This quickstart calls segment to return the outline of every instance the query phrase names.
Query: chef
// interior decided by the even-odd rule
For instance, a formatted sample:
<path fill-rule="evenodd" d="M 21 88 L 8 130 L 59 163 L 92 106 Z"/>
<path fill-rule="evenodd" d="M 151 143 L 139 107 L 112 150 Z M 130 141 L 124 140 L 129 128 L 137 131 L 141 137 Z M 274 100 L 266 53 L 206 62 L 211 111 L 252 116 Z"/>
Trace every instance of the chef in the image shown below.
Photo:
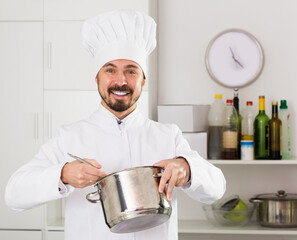
<path fill-rule="evenodd" d="M 225 180 L 221 171 L 204 159 L 196 152 L 190 149 L 189 145 L 176 125 L 159 123 L 146 118 L 139 111 L 137 107 L 137 101 L 147 80 L 147 57 L 154 49 L 156 45 L 156 23 L 152 18 L 143 13 L 134 11 L 120 11 L 116 10 L 99 15 L 85 22 L 82 29 L 83 44 L 93 57 L 94 67 L 94 76 L 101 99 L 99 109 L 88 118 L 72 124 L 61 127 L 55 137 L 43 145 L 34 158 L 15 172 L 11 177 L 6 188 L 6 203 L 13 209 L 22 211 L 61 198 L 65 198 L 65 239 L 70 240 L 142 240 L 161 239 L 174 240 L 178 239 L 177 226 L 177 201 L 174 187 L 179 187 L 195 200 L 205 203 L 211 203 L 222 197 L 225 191 Z M 102 209 L 99 205 L 88 202 L 85 197 L 89 193 L 94 191 L 94 183 L 99 179 L 107 174 L 133 167 L 150 165 L 160 166 L 165 169 L 159 185 L 159 191 L 163 192 L 167 183 L 167 198 L 172 204 L 172 215 L 168 221 L 154 228 L 134 233 L 118 234 L 111 232 L 105 222 Z M 93 167 L 71 158 L 67 153 L 71 153 L 81 157 L 93 165 Z"/>

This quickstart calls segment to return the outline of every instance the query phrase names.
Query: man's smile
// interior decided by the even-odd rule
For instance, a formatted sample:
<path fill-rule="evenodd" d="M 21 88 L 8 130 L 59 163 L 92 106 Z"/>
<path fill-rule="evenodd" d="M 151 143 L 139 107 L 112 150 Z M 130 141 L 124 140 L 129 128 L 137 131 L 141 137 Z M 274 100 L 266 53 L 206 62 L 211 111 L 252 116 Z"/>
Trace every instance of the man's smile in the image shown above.
<path fill-rule="evenodd" d="M 129 94 L 129 92 L 115 91 L 111 91 L 112 94 L 119 96 L 124 96 Z"/>

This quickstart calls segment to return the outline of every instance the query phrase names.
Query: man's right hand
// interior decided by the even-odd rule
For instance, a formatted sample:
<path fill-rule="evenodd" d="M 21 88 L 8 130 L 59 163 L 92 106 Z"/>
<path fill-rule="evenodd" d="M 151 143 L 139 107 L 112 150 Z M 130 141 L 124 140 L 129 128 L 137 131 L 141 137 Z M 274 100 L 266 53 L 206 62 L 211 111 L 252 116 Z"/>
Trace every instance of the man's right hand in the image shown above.
<path fill-rule="evenodd" d="M 61 179 L 63 183 L 72 185 L 74 187 L 79 188 L 83 188 L 91 185 L 95 183 L 101 178 L 107 175 L 107 174 L 100 170 L 102 166 L 95 160 L 93 159 L 83 159 L 89 163 L 94 166 L 93 167 L 81 162 L 77 160 L 70 162 L 66 163 L 62 169 L 61 175 Z"/>

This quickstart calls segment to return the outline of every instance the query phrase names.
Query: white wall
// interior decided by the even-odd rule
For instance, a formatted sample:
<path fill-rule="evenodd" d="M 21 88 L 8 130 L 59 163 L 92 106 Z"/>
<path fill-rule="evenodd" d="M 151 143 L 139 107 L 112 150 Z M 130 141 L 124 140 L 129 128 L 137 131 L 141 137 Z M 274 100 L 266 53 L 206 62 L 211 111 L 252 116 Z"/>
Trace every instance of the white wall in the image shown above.
<path fill-rule="evenodd" d="M 158 18 L 159 45 L 158 52 L 158 69 L 159 73 L 158 86 L 158 104 L 201 104 L 212 103 L 215 93 L 222 93 L 224 99 L 233 97 L 233 90 L 220 86 L 210 78 L 205 66 L 205 51 L 210 40 L 218 33 L 229 28 L 239 28 L 249 31 L 260 41 L 264 50 L 265 58 L 265 64 L 262 74 L 254 83 L 239 90 L 240 102 L 240 108 L 243 109 L 246 100 L 254 100 L 254 106 L 258 109 L 258 95 L 266 95 L 266 110 L 269 117 L 271 113 L 271 100 L 287 99 L 289 108 L 291 112 L 292 154 L 297 157 L 295 145 L 297 133 L 297 129 L 295 125 L 297 108 L 297 57 L 297 0 L 291 0 L 163 0 L 159 2 Z"/>

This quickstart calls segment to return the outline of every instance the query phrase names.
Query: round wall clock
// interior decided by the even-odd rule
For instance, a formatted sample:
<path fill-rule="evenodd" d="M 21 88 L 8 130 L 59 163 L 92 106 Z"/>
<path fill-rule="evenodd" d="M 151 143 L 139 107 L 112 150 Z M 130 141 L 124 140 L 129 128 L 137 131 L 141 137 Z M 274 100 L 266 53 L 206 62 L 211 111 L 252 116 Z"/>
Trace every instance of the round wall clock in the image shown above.
<path fill-rule="evenodd" d="M 223 86 L 233 88 L 245 86 L 257 79 L 263 69 L 264 63 L 264 56 L 262 47 L 256 38 L 251 34 L 246 31 L 239 29 L 230 29 L 222 32 L 215 36 L 208 45 L 206 53 L 206 67 L 211 77 L 217 82 Z"/>

